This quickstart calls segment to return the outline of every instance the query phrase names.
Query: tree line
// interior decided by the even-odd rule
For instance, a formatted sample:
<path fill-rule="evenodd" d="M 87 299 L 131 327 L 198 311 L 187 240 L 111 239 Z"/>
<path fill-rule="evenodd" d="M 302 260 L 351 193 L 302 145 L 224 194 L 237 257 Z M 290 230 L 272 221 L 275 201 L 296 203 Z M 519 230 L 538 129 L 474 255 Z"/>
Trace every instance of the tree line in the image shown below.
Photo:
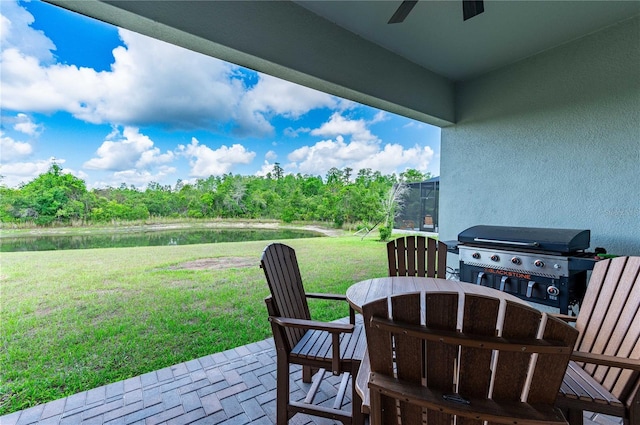
<path fill-rule="evenodd" d="M 267 176 L 246 176 L 229 173 L 221 176 L 212 176 L 189 183 L 178 180 L 174 186 L 151 183 L 143 190 L 124 184 L 116 187 L 88 190 L 84 181 L 70 174 L 63 173 L 59 164 L 53 164 L 48 171 L 15 189 L 0 186 L 0 220 L 4 223 L 27 223 L 42 226 L 145 220 L 156 217 L 169 218 L 220 218 L 275 219 L 285 222 L 300 221 L 327 222 L 339 227 L 346 223 L 360 223 L 371 228 L 377 224 L 392 225 L 393 213 L 398 204 L 398 189 L 404 183 L 422 181 L 430 178 L 430 174 L 411 169 L 399 174 L 384 175 L 368 168 L 353 172 L 352 168 L 330 169 L 325 177 L 296 174 L 286 174 L 277 162 Z"/>

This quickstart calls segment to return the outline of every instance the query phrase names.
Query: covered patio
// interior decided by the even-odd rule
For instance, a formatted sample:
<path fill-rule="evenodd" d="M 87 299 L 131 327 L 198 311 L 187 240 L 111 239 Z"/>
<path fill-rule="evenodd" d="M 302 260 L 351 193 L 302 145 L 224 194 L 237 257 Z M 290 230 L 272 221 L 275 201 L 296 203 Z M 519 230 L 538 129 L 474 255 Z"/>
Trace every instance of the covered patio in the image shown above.
<path fill-rule="evenodd" d="M 275 424 L 276 370 L 274 343 L 272 338 L 207 356 L 97 388 L 0 417 L 0 425 L 57 424 L 66 425 L 81 424 L 103 425 L 154 424 L 178 425 L 191 424 L 213 425 Z M 340 383 L 340 377 L 332 377 L 320 388 L 315 401 L 321 403 L 323 398 L 330 405 Z M 302 383 L 300 369 L 292 367 L 291 380 L 292 398 L 303 399 L 310 384 Z M 289 423 L 293 425 L 332 425 L 340 422 L 298 414 Z M 594 416 L 586 411 L 584 425 L 616 425 L 621 423 L 621 419 L 603 415 Z"/>
<path fill-rule="evenodd" d="M 486 12 L 463 23 L 458 2 L 421 1 L 404 23 L 391 26 L 385 23 L 401 2 L 231 2 L 48 0 L 62 7 L 250 68 L 349 99 L 442 127 L 442 152 L 439 230 L 441 240 L 454 239 L 462 229 L 479 224 L 592 229 L 592 247 L 602 246 L 612 253 L 631 256 L 640 254 L 640 142 L 640 1 L 546 2 L 486 2 Z M 176 365 L 1 417 L 1 425 L 25 425 L 37 423 L 85 424 L 271 424 L 275 422 L 275 352 L 270 339 Z M 586 425 L 619 423 L 616 418 L 585 414 Z M 290 423 L 325 424 L 334 422 L 298 416 Z M 304 386 L 295 370 L 292 388 Z M 330 386 L 321 391 L 329 400 L 336 389 Z"/>

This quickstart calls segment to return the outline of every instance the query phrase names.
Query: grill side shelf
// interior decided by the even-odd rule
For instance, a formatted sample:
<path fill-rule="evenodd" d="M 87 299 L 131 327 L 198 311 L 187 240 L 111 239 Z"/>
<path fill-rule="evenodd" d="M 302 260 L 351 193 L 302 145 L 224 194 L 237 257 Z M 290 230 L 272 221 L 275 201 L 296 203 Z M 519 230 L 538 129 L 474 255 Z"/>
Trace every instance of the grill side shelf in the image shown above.
<path fill-rule="evenodd" d="M 593 270 L 594 264 L 600 260 L 593 257 L 568 257 L 569 262 L 568 264 L 569 270 L 574 271 L 588 271 Z"/>

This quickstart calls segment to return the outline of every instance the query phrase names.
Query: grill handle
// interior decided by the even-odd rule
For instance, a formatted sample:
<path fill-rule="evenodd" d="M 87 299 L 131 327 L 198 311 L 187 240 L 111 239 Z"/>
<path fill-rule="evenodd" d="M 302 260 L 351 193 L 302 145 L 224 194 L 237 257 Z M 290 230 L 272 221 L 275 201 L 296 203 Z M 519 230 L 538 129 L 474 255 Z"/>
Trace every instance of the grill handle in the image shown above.
<path fill-rule="evenodd" d="M 507 241 L 490 239 L 478 238 L 474 238 L 475 243 L 476 242 L 490 243 L 499 244 L 504 244 L 520 246 L 534 247 L 538 247 L 540 243 L 536 242 L 527 242 Z"/>

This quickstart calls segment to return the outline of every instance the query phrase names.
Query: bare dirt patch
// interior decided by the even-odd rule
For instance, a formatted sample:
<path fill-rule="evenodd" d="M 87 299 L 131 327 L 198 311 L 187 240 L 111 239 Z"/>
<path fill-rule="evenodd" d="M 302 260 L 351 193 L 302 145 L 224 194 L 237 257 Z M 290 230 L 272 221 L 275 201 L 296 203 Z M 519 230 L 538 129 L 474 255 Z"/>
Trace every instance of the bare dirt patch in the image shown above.
<path fill-rule="evenodd" d="M 259 267 L 256 259 L 244 257 L 221 257 L 219 258 L 213 258 L 201 259 L 183 263 L 169 268 L 173 270 L 216 270 L 232 268 Z"/>

